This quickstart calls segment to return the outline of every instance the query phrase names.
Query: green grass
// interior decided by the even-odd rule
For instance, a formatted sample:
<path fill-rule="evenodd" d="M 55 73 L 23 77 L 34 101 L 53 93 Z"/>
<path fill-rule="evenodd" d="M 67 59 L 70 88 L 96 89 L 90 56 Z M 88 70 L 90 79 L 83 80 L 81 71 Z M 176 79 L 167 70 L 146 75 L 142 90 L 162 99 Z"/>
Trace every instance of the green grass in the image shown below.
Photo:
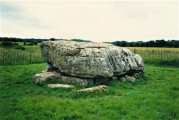
<path fill-rule="evenodd" d="M 27 51 L 38 50 L 40 51 L 40 45 L 35 45 L 31 46 L 22 46 L 25 47 Z"/>
<path fill-rule="evenodd" d="M 92 93 L 77 93 L 76 90 L 81 88 L 67 89 L 53 89 L 47 88 L 47 83 L 43 86 L 37 86 L 33 83 L 32 78 L 34 74 L 39 72 L 46 68 L 44 63 L 42 64 L 19 65 L 5 66 L 0 66 L 1 75 L 0 76 L 0 92 L 1 90 L 0 99 L 0 120 L 21 120 L 25 119 L 38 120 L 72 120 L 77 119 L 92 120 L 96 120 L 100 119 L 105 120 L 128 120 L 132 119 L 143 120 L 159 120 L 157 119 L 166 120 L 175 120 L 179 119 L 179 69 L 170 67 L 159 67 L 148 65 L 145 66 L 145 74 L 134 84 L 127 82 L 120 82 L 113 80 L 107 84 L 109 89 L 105 91 L 96 92 Z"/>

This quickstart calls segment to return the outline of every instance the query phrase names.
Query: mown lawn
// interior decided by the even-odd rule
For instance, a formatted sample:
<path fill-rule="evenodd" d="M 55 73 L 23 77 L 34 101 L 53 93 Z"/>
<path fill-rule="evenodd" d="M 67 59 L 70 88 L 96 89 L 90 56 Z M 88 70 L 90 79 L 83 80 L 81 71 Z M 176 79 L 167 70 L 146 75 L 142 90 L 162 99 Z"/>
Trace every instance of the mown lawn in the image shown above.
<path fill-rule="evenodd" d="M 91 93 L 77 93 L 76 90 L 81 88 L 67 89 L 53 89 L 47 88 L 47 83 L 43 86 L 37 86 L 33 83 L 32 78 L 34 74 L 40 72 L 45 68 L 45 63 L 41 64 L 20 65 L 4 66 L 0 66 L 1 75 L 0 76 L 0 120 L 21 120 L 25 119 L 30 120 L 72 120 L 76 119 L 91 120 L 96 120 L 100 119 L 105 120 L 135 120 L 133 119 L 142 120 L 175 120 L 179 119 L 179 69 L 170 67 L 159 67 L 148 65 L 146 65 L 145 70 L 145 74 L 134 84 L 127 82 L 119 82 L 115 80 L 108 83 L 109 88 L 107 91 L 103 91 Z"/>

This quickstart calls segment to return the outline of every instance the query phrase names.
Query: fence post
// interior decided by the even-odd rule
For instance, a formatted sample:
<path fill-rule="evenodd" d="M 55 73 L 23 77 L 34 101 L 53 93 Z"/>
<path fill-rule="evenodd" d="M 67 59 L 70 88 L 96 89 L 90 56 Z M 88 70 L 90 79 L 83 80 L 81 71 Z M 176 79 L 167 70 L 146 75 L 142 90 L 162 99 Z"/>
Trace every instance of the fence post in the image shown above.
<path fill-rule="evenodd" d="M 0 51 L 2 52 L 2 65 L 4 65 L 4 50 Z"/>
<path fill-rule="evenodd" d="M 30 59 L 29 63 L 33 62 L 32 61 L 32 51 L 30 49 Z"/>
<path fill-rule="evenodd" d="M 5 60 L 6 62 L 5 58 L 6 59 L 5 57 L 6 53 L 6 50 L 3 50 L 3 64 L 6 65 Z"/>

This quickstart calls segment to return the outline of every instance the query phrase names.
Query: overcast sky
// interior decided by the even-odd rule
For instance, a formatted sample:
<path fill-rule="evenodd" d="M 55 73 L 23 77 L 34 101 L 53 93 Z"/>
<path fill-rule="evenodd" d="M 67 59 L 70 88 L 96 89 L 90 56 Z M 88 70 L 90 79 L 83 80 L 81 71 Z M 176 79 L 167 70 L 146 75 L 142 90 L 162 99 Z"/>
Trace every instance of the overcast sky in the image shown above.
<path fill-rule="evenodd" d="M 10 0 L 12 1 L 4 0 L 0 2 L 0 9 L 1 7 L 0 15 L 1 19 L 0 24 L 0 37 L 9 37 L 32 38 L 59 38 L 72 39 L 76 38 L 95 41 L 96 42 L 101 42 L 121 40 L 132 41 L 146 41 L 160 39 L 170 40 L 172 39 L 179 40 L 179 1 L 174 1 L 170 0 L 166 1 L 151 1 L 153 0 L 137 1 L 133 0 L 127 1 L 74 1 L 41 0 L 30 0 L 26 1 Z"/>

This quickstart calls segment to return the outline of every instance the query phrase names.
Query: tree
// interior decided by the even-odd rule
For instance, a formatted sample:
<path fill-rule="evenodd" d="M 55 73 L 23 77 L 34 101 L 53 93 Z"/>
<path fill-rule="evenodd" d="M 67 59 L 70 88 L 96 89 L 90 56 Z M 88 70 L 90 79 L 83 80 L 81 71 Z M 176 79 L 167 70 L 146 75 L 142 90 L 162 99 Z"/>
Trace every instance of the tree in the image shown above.
<path fill-rule="evenodd" d="M 148 42 L 148 46 L 150 47 L 154 47 L 155 45 L 155 41 L 152 40 Z"/>
<path fill-rule="evenodd" d="M 121 41 L 121 46 L 125 47 L 126 45 L 127 47 L 127 42 L 125 41 Z"/>
<path fill-rule="evenodd" d="M 2 40 L 1 45 L 5 47 L 9 47 L 13 46 L 13 43 L 9 41 L 3 41 Z"/>
<path fill-rule="evenodd" d="M 55 41 L 55 38 L 50 38 L 50 41 Z"/>
<path fill-rule="evenodd" d="M 26 41 L 24 41 L 24 46 L 26 46 Z"/>

